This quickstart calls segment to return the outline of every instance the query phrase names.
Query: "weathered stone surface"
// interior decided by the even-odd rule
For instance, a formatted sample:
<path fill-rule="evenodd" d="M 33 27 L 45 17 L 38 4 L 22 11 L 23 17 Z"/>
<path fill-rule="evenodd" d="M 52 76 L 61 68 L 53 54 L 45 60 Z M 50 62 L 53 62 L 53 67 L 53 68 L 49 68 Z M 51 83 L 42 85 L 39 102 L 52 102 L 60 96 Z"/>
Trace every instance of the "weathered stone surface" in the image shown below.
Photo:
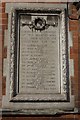
<path fill-rule="evenodd" d="M 59 19 L 58 16 L 53 15 L 49 16 L 46 15 L 42 16 L 38 15 L 34 16 L 23 15 L 22 17 L 21 15 L 20 25 L 21 23 L 20 30 L 20 71 L 19 92 L 22 93 L 43 93 L 41 94 L 48 93 L 60 93 L 60 66 L 59 61 L 60 63 L 59 55 L 60 57 L 59 46 L 59 21 L 58 23 Z"/>

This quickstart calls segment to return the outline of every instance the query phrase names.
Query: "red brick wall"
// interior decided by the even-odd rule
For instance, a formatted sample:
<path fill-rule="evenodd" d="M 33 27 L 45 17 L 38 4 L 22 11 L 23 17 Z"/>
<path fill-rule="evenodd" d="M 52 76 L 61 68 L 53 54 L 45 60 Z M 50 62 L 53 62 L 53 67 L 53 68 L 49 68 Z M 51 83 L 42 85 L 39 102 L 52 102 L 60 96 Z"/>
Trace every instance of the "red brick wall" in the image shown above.
<path fill-rule="evenodd" d="M 4 41 L 4 29 L 5 29 L 6 25 L 5 23 L 6 23 L 6 15 L 5 15 L 5 3 L 0 3 L 0 86 L 2 84 L 2 80 L 3 78 L 2 79 L 3 67 L 2 66 L 3 66 L 3 60 L 2 60 L 4 56 L 3 56 L 3 52 L 4 50 L 3 50 L 3 44 L 5 43 L 3 42 Z M 1 92 L 0 92 L 1 94 L 0 94 L 0 97 L 2 93 L 4 93 L 3 91 L 4 91 L 4 88 L 5 87 L 4 84 L 0 87 L 0 90 Z M 4 80 L 3 80 L 3 83 L 4 83 Z M 1 103 L 0 103 L 0 106 L 1 106 Z M 3 91 L 2 90 L 3 90 Z M 1 97 L 0 98 L 1 98 Z"/>
<path fill-rule="evenodd" d="M 74 77 L 71 77 L 72 89 L 72 94 L 76 95 L 75 96 L 75 106 L 80 108 L 80 93 L 79 95 L 80 87 L 80 79 L 79 75 L 80 73 L 80 69 L 79 65 L 80 66 L 79 60 L 80 48 L 79 50 L 80 46 L 80 37 L 79 28 L 80 24 L 78 20 L 71 20 L 69 22 L 69 30 L 72 31 L 73 35 L 73 47 L 71 47 L 70 54 L 71 54 L 70 56 L 73 60 L 74 58 Z M 8 17 L 6 13 L 5 12 L 5 5 L 7 4 L 3 3 L 0 3 L 0 84 L 2 84 L 2 92 L 1 92 L 0 93 L 2 93 L 4 95 L 5 95 L 6 87 L 6 77 L 4 76 L 2 76 L 3 71 L 2 67 L 3 69 L 2 65 L 3 67 L 3 58 L 6 58 L 7 56 L 7 50 L 6 46 L 4 49 L 4 32 L 6 28 L 7 30 L 7 25 Z M 18 120 L 69 120 L 67 119 L 72 120 L 80 120 L 80 115 L 76 114 L 67 114 L 69 115 L 64 115 L 56 117 L 48 117 L 50 116 L 46 117 L 45 116 L 43 117 L 38 117 L 40 116 L 34 117 L 18 117 L 20 116 L 16 117 L 5 117 L 5 116 L 1 119 L 4 120 L 15 120 L 13 119 Z M 75 7 L 76 6 L 71 5 L 70 10 L 71 8 L 72 13 L 70 17 L 70 18 L 74 18 L 72 19 L 76 18 L 77 19 L 78 17 L 78 13 Z M 0 105 L 1 107 L 1 103 L 0 101 Z M 1 90 L 0 88 L 0 92 Z M 0 98 L 1 100 L 1 96 Z"/>
<path fill-rule="evenodd" d="M 0 78 L 2 81 L 2 95 L 5 95 L 5 91 L 6 85 L 5 87 L 6 83 L 5 85 L 6 80 L 4 79 L 6 79 L 4 75 L 3 77 L 3 59 L 7 57 L 7 49 L 8 48 L 4 47 L 4 32 L 6 28 L 7 30 L 8 18 L 8 17 L 6 13 L 5 12 L 5 3 L 0 3 L 0 11 L 1 9 L 0 18 Z"/>
<path fill-rule="evenodd" d="M 74 79 L 72 76 L 71 81 L 73 84 L 72 91 L 74 92 L 75 98 L 75 105 L 78 109 L 78 106 L 80 109 L 80 93 L 79 95 L 80 91 L 79 93 L 80 89 L 80 85 L 79 70 L 79 20 L 70 20 L 69 22 L 69 26 L 70 26 L 69 30 L 72 31 L 73 39 L 73 47 L 71 47 L 71 58 L 74 59 Z M 72 15 L 70 17 L 74 19 L 78 19 L 78 13 L 75 7 L 75 6 L 72 5 L 71 8 Z"/>
<path fill-rule="evenodd" d="M 0 109 L 2 105 L 2 93 L 4 96 L 5 92 L 5 80 L 2 74 L 3 74 L 3 58 L 6 57 L 5 54 L 7 52 L 4 52 L 5 48 L 3 47 L 4 41 L 4 31 L 7 26 L 7 17 L 5 13 L 5 3 L 0 3 Z M 1 120 L 1 116 L 0 118 Z"/>

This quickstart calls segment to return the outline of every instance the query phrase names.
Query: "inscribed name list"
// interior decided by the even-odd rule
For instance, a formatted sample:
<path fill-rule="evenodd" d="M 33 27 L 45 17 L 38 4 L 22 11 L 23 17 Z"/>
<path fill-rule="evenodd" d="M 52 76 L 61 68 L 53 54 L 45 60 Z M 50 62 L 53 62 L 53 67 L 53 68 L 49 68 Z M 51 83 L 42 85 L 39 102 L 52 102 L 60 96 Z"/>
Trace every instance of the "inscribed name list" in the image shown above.
<path fill-rule="evenodd" d="M 57 27 L 51 26 L 50 26 L 46 29 L 39 31 L 41 30 L 30 29 L 28 25 L 22 26 L 21 24 L 20 27 L 20 56 L 19 73 L 19 92 L 22 93 L 37 93 L 42 94 L 47 93 L 45 94 L 52 93 L 60 93 L 60 64 L 59 43 L 59 27 L 58 29 L 59 23 Z"/>

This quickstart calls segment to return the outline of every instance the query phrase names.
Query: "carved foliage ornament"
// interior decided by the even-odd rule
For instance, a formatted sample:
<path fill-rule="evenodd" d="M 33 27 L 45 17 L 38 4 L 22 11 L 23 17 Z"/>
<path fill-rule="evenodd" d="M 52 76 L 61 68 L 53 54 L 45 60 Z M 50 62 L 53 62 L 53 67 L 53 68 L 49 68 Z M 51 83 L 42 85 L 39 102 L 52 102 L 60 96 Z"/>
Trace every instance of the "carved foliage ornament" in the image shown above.
<path fill-rule="evenodd" d="M 57 27 L 58 23 L 58 18 L 56 16 L 52 17 L 57 19 L 54 19 L 52 24 L 51 25 L 48 21 L 41 17 L 37 17 L 33 20 L 30 21 L 32 22 L 27 22 L 27 19 L 25 22 L 23 18 L 23 21 L 21 21 L 21 25 L 24 27 L 26 24 L 30 29 L 34 30 L 33 29 L 42 31 L 43 30 L 50 28 L 48 27 L 50 26 Z"/>

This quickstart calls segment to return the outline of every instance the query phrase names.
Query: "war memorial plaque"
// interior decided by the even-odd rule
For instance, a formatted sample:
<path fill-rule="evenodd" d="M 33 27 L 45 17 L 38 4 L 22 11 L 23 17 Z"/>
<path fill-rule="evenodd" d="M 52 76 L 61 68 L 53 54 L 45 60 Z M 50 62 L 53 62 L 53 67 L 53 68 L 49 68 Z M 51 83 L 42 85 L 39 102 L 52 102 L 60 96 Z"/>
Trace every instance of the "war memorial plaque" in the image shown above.
<path fill-rule="evenodd" d="M 59 49 L 59 20 L 58 16 L 53 15 L 49 16 L 45 15 L 41 16 L 36 16 L 22 15 L 20 19 L 20 69 L 19 73 L 20 75 L 19 88 L 19 92 L 22 93 L 42 93 L 40 94 L 47 93 L 45 94 L 52 93 L 60 93 L 60 66 L 59 61 L 60 63 L 59 56 L 60 56 Z M 29 22 L 33 23 L 32 24 L 32 26 L 29 26 Z M 34 28 L 30 28 L 33 27 L 34 25 Z"/>
<path fill-rule="evenodd" d="M 4 61 L 4 66 L 3 73 L 5 77 L 6 75 L 6 93 L 3 97 L 2 103 L 3 105 L 3 111 L 2 109 L 3 114 L 8 115 L 6 114 L 13 115 L 52 115 L 73 112 L 74 108 L 74 95 L 71 94 L 71 76 L 73 76 L 72 69 L 73 71 L 73 65 L 72 61 L 69 56 L 70 54 L 70 47 L 72 46 L 70 32 L 68 29 L 69 24 L 68 23 L 67 12 L 66 5 L 62 4 L 58 4 L 28 3 L 5 3 L 7 4 L 6 9 L 6 13 L 8 13 L 8 28 L 5 32 L 5 36 L 4 36 L 6 44 L 7 44 L 7 57 Z M 6 39 L 7 37 L 7 41 L 6 43 Z"/>
<path fill-rule="evenodd" d="M 59 100 L 67 100 L 68 86 L 67 88 L 68 80 L 68 55 L 66 39 L 66 30 L 67 32 L 66 26 L 66 22 L 65 18 L 66 18 L 65 10 L 60 11 L 62 10 L 56 9 L 57 10 L 37 9 L 32 10 L 26 9 L 16 9 L 12 14 L 12 26 L 11 31 L 12 29 L 11 40 L 11 53 L 10 57 L 11 61 L 10 68 L 11 72 L 10 73 L 11 87 L 10 85 L 11 91 L 10 89 L 11 100 L 17 100 L 34 101 L 38 100 L 41 101 L 45 101 L 52 100 L 50 101 Z"/>

